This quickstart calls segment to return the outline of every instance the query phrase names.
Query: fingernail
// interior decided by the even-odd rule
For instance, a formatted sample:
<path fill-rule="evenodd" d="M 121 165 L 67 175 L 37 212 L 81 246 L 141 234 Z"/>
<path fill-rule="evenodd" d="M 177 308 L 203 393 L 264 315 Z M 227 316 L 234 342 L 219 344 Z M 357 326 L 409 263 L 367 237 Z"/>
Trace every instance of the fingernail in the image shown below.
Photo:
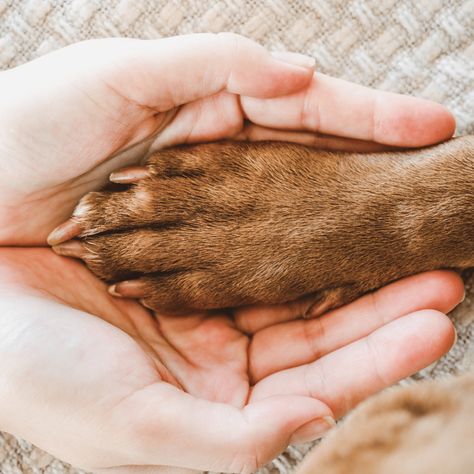
<path fill-rule="evenodd" d="M 458 334 L 456 329 L 454 327 L 454 340 L 452 345 L 450 349 L 451 350 L 456 344 L 458 340 Z"/>
<path fill-rule="evenodd" d="M 292 52 L 280 51 L 276 51 L 271 53 L 274 58 L 280 61 L 291 64 L 293 65 L 310 69 L 314 69 L 315 65 L 315 58 L 303 54 Z"/>
<path fill-rule="evenodd" d="M 150 173 L 148 169 L 144 167 L 130 167 L 120 170 L 119 170 L 110 174 L 109 179 L 112 182 L 120 184 L 133 183 L 150 176 Z"/>
<path fill-rule="evenodd" d="M 82 230 L 79 224 L 70 219 L 57 227 L 48 235 L 47 239 L 47 243 L 52 246 L 57 245 L 73 238 L 80 234 Z"/>
<path fill-rule="evenodd" d="M 329 416 L 324 416 L 326 417 L 316 419 L 311 421 L 307 423 L 301 427 L 294 433 L 290 439 L 290 444 L 301 444 L 309 442 L 320 438 L 332 428 L 336 425 L 335 419 Z"/>

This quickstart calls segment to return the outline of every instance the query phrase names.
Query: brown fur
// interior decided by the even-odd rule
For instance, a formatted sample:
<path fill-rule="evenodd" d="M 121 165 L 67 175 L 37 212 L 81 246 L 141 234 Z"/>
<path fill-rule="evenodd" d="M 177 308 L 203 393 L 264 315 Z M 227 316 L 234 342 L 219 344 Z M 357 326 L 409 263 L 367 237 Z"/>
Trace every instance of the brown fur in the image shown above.
<path fill-rule="evenodd" d="M 470 373 L 461 377 L 440 381 L 423 382 L 407 388 L 390 389 L 364 403 L 308 455 L 297 470 L 295 474 L 469 474 L 474 472 L 474 454 L 472 446 L 474 438 L 474 374 Z"/>
<path fill-rule="evenodd" d="M 325 152 L 290 143 L 220 143 L 181 147 L 158 152 L 147 160 L 151 176 L 119 192 L 108 190 L 87 195 L 75 211 L 75 219 L 81 223 L 86 250 L 85 261 L 96 274 L 109 281 L 139 278 L 147 284 L 146 305 L 167 311 L 220 308 L 260 302 L 269 303 L 285 302 L 309 294 L 307 314 L 316 315 L 397 278 L 426 270 L 446 267 L 462 268 L 474 265 L 474 137 L 469 136 L 421 150 L 367 154 Z M 471 446 L 474 435 L 474 373 L 451 381 L 424 383 L 411 388 L 391 390 L 365 404 L 305 459 L 297 474 L 462 474 L 474 471 L 474 456 Z"/>
<path fill-rule="evenodd" d="M 87 251 L 84 260 L 97 275 L 109 281 L 139 278 L 147 285 L 145 302 L 148 306 L 168 312 L 231 307 L 255 303 L 280 303 L 311 295 L 306 313 L 313 316 L 354 299 L 361 294 L 404 276 L 443 267 L 463 268 L 474 264 L 474 137 L 466 136 L 432 147 L 413 151 L 364 154 L 321 151 L 295 144 L 276 142 L 247 143 L 233 142 L 183 146 L 154 153 L 148 160 L 151 176 L 120 192 L 104 191 L 87 195 L 74 213 L 83 228 Z"/>

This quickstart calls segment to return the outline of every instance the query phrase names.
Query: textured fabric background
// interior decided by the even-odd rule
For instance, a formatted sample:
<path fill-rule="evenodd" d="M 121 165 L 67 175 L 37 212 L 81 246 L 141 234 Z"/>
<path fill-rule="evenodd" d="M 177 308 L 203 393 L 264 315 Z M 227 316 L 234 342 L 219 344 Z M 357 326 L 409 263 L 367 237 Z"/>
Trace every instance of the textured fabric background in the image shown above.
<path fill-rule="evenodd" d="M 274 50 L 294 50 L 313 55 L 319 71 L 375 87 L 426 97 L 443 103 L 455 113 L 458 123 L 458 133 L 474 133 L 474 0 L 315 0 L 311 1 L 205 0 L 198 1 L 146 0 L 111 0 L 103 3 L 98 0 L 0 0 L 0 70 L 13 67 L 52 50 L 83 39 L 113 36 L 153 38 L 193 32 L 232 31 L 246 35 Z M 452 315 L 458 330 L 458 343 L 446 357 L 413 378 L 436 377 L 468 368 L 474 361 L 474 349 L 468 345 L 474 338 L 474 280 L 472 276 L 466 278 L 468 285 L 466 300 Z M 81 473 L 27 443 L 6 434 L 0 435 L 0 474 L 47 473 Z M 289 473 L 310 446 L 289 449 L 266 468 L 264 472 Z"/>

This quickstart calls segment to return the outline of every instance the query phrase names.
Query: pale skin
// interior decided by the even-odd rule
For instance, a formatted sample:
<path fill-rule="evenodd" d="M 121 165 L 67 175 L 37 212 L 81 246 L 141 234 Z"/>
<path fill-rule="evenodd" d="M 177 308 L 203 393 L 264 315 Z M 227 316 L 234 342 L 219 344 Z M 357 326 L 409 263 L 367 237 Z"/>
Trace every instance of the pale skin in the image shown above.
<path fill-rule="evenodd" d="M 199 35 L 154 41 L 102 40 L 75 45 L 0 75 L 0 243 L 0 401 L 0 428 L 29 440 L 62 459 L 94 472 L 155 473 L 177 468 L 231 472 L 251 472 L 280 453 L 289 443 L 313 440 L 362 399 L 433 362 L 452 347 L 455 331 L 445 314 L 463 299 L 463 283 L 454 272 L 438 271 L 410 277 L 315 320 L 299 320 L 298 304 L 240 309 L 233 318 L 226 314 L 208 315 L 194 314 L 179 318 L 151 313 L 133 300 L 113 298 L 102 283 L 77 261 L 58 256 L 45 247 L 47 234 L 68 217 L 81 195 L 102 185 L 112 170 L 138 162 L 146 152 L 166 145 L 217 139 L 288 139 L 326 147 L 370 150 L 386 146 L 420 146 L 446 139 L 453 133 L 454 120 L 447 110 L 432 102 L 376 91 L 314 73 L 309 59 L 285 56 L 294 63 L 279 61 L 250 40 L 230 35 Z"/>

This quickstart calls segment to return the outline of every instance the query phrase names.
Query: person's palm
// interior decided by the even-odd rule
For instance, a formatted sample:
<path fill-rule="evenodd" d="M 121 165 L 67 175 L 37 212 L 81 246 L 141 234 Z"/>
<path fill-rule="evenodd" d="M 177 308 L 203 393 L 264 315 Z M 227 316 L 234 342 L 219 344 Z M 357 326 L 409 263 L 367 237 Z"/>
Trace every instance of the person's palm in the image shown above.
<path fill-rule="evenodd" d="M 6 249 L 0 252 L 0 304 L 3 316 L 0 352 L 6 355 L 0 365 L 4 377 L 8 372 L 11 386 L 1 392 L 2 406 L 22 413 L 20 424 L 16 415 L 11 431 L 30 440 L 60 457 L 80 466 L 97 469 L 118 465 L 144 463 L 148 456 L 158 464 L 187 465 L 186 455 L 175 436 L 169 436 L 170 427 L 180 428 L 184 438 L 194 439 L 196 450 L 202 435 L 205 440 L 206 422 L 211 425 L 210 432 L 225 422 L 229 430 L 228 436 L 239 436 L 239 424 L 247 423 L 243 409 L 247 405 L 250 394 L 248 354 L 249 337 L 238 330 L 229 316 L 220 313 L 208 318 L 196 315 L 179 318 L 156 317 L 136 302 L 112 298 L 102 283 L 82 264 L 59 257 L 47 249 Z M 273 432 L 280 423 L 269 422 L 268 446 L 255 446 L 255 452 L 274 452 L 275 439 L 281 438 L 278 444 L 281 450 L 287 441 L 285 432 Z M 212 456 L 206 457 L 207 448 L 203 446 L 203 468 L 223 469 L 222 461 L 212 466 Z M 223 403 L 212 410 L 205 409 L 202 400 Z M 186 402 L 181 401 L 174 388 L 193 396 Z M 65 426 L 56 426 L 60 415 L 68 421 Z M 321 416 L 332 413 L 321 403 Z M 243 464 L 249 461 L 243 456 L 235 461 Z M 43 420 L 41 430 L 34 425 L 39 419 Z M 227 442 L 225 437 L 217 442 L 223 447 Z M 9 397 L 11 388 L 15 393 L 14 401 Z M 9 423 L 1 427 L 9 431 Z M 241 464 L 232 467 L 240 471 Z M 228 450 L 235 449 L 229 442 Z"/>
<path fill-rule="evenodd" d="M 249 393 L 249 382 L 247 366 L 248 337 L 235 327 L 230 318 L 222 313 L 206 317 L 197 314 L 174 318 L 168 318 L 163 315 L 154 316 L 136 301 L 112 298 L 106 290 L 106 285 L 101 282 L 83 265 L 75 261 L 58 257 L 48 249 L 11 250 L 2 251 L 9 257 L 2 264 L 8 278 L 2 285 L 13 285 L 26 293 L 32 291 L 45 301 L 51 301 L 50 309 L 55 313 L 58 302 L 65 307 L 75 308 L 98 317 L 131 336 L 127 343 L 123 340 L 125 352 L 116 354 L 109 359 L 127 357 L 130 367 L 116 366 L 123 390 L 127 388 L 127 372 L 131 367 L 141 376 L 153 367 L 155 381 L 164 380 L 194 395 L 215 401 L 220 401 L 241 407 L 245 404 Z M 84 350 L 101 358 L 99 351 L 116 351 L 117 333 L 112 326 L 103 326 L 99 336 L 91 330 L 91 337 L 84 338 Z M 69 324 L 67 333 L 76 335 L 86 329 L 87 324 L 96 324 L 97 318 L 73 318 L 61 314 L 62 326 Z M 46 337 L 36 342 L 49 348 Z M 132 383 L 128 389 L 136 390 L 137 386 Z M 104 339 L 99 345 L 95 337 Z M 91 366 L 87 370 L 95 371 L 97 367 Z M 76 360 L 68 361 L 75 367 Z"/>
<path fill-rule="evenodd" d="M 253 469 L 283 449 L 289 441 L 288 434 L 296 432 L 310 420 L 341 415 L 361 399 L 428 363 L 447 349 L 452 339 L 448 321 L 437 312 L 423 311 L 401 318 L 405 314 L 428 306 L 445 312 L 458 302 L 462 288 L 457 277 L 449 272 L 415 277 L 419 283 L 401 282 L 385 288 L 375 297 L 368 297 L 315 321 L 292 320 L 297 316 L 296 308 L 286 307 L 241 309 L 233 318 L 227 314 L 193 315 L 178 318 L 152 314 L 136 302 L 112 298 L 101 283 L 81 263 L 57 256 L 49 249 L 5 249 L 0 252 L 1 372 L 10 383 L 0 389 L 0 406 L 8 408 L 8 413 L 0 413 L 5 429 L 32 441 L 56 455 L 77 465 L 96 470 L 118 465 L 157 464 L 220 470 L 240 471 L 244 466 Z M 291 440 L 303 440 L 315 436 L 311 423 Z M 439 290 L 450 283 L 453 291 L 441 296 Z M 419 294 L 416 304 L 409 298 L 412 288 Z M 224 456 L 214 461 L 212 453 L 216 448 Z M 181 442 L 193 448 L 183 452 Z M 11 411 L 15 413 L 14 421 L 8 422 Z M 375 359 L 381 349 L 385 358 Z M 408 299 L 398 301 L 403 293 Z M 180 432 L 181 444 L 175 437 Z"/>
<path fill-rule="evenodd" d="M 2 275 L 9 275 L 1 282 L 2 312 L 15 315 L 13 321 L 4 321 L 2 353 L 9 353 L 12 359 L 3 358 L 2 368 L 16 367 L 12 378 L 21 393 L 14 402 L 22 411 L 31 414 L 32 418 L 23 419 L 23 433 L 16 425 L 13 431 L 58 455 L 79 465 L 98 468 L 113 465 L 138 463 L 141 459 L 128 458 L 134 447 L 126 446 L 121 460 L 118 449 L 109 459 L 103 457 L 104 442 L 117 432 L 123 432 L 123 443 L 133 439 L 138 429 L 145 431 L 145 422 L 149 423 L 148 430 L 163 430 L 164 419 L 157 412 L 146 414 L 157 418 L 157 427 L 141 413 L 120 409 L 129 404 L 126 400 L 143 394 L 143 400 L 155 404 L 165 403 L 167 410 L 173 411 L 173 402 L 163 400 L 173 394 L 159 383 L 164 381 L 197 397 L 230 404 L 240 408 L 245 405 L 249 392 L 247 365 L 248 338 L 233 327 L 231 321 L 222 315 L 202 321 L 196 316 L 173 320 L 160 319 L 161 325 L 139 303 L 111 298 L 103 285 L 80 263 L 58 257 L 47 249 L 3 250 L 1 262 Z M 68 429 L 53 430 L 48 438 L 35 436 L 33 422 L 42 416 L 46 425 L 58 416 L 50 416 L 49 410 L 62 413 L 68 420 Z M 95 432 L 84 420 L 85 415 L 94 422 L 97 438 L 89 436 Z M 143 449 L 150 442 L 142 437 Z M 117 448 L 117 439 L 107 449 Z M 29 329 L 25 335 L 22 331 L 26 325 Z M 167 441 L 158 436 L 161 445 Z M 40 401 L 34 397 L 41 393 Z M 177 417 L 173 422 L 182 423 Z"/>

